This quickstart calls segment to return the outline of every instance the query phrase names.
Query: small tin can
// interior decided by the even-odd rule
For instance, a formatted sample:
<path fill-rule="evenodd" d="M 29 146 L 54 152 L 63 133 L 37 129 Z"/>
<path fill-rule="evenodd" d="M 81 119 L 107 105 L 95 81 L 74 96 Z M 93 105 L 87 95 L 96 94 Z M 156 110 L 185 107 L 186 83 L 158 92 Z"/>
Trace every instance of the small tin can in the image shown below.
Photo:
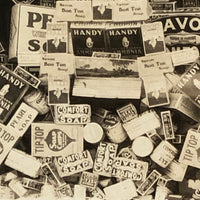
<path fill-rule="evenodd" d="M 84 135 L 84 140 L 88 142 L 88 143 L 95 144 L 103 140 L 104 136 L 104 132 L 101 126 L 98 124 L 94 122 L 92 122 L 88 124 L 84 127 L 83 131 Z"/>
<path fill-rule="evenodd" d="M 47 98 L 45 94 L 46 93 L 44 93 L 39 90 L 32 90 L 29 94 L 24 97 L 24 101 L 29 105 L 34 108 L 39 112 L 39 114 L 43 115 L 47 113 L 50 109 L 47 103 Z"/>
<path fill-rule="evenodd" d="M 160 166 L 164 168 L 165 168 L 172 162 L 176 155 L 178 151 L 176 148 L 167 141 L 162 141 L 155 149 L 151 155 L 150 156 L 152 160 Z"/>
<path fill-rule="evenodd" d="M 108 114 L 105 119 L 101 124 L 104 130 L 105 130 L 105 134 L 107 135 L 111 142 L 116 143 L 121 143 L 125 141 L 127 137 L 127 135 L 122 125 L 118 116 L 113 114 Z"/>
<path fill-rule="evenodd" d="M 146 156 L 150 155 L 153 150 L 154 147 L 152 141 L 148 138 L 145 136 L 140 136 L 138 137 L 133 141 L 132 145 L 132 149 L 136 156 L 142 157 L 146 157 Z"/>

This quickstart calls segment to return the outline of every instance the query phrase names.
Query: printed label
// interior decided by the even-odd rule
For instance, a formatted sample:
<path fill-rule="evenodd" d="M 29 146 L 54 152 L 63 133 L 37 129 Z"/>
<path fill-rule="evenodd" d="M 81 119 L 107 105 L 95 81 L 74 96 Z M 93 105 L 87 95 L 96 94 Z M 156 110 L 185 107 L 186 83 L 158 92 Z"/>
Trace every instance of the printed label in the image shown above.
<path fill-rule="evenodd" d="M 55 23 L 47 23 L 47 31 L 46 35 L 47 43 L 47 53 L 67 53 L 68 51 L 68 26 L 67 22 L 60 22 Z"/>
<path fill-rule="evenodd" d="M 116 157 L 113 162 L 112 176 L 123 179 L 131 179 L 135 181 L 144 181 L 144 180 L 146 177 L 147 172 L 148 168 L 148 163 L 146 162 L 141 161 L 137 160 L 133 160 L 124 158 L 120 158 Z"/>
<path fill-rule="evenodd" d="M 158 75 L 153 77 L 151 76 L 147 76 L 143 77 L 144 84 L 146 96 L 147 98 L 148 105 L 150 108 L 158 106 L 165 105 L 169 104 L 169 95 L 168 93 L 166 80 L 163 74 L 159 73 L 161 74 L 156 74 Z"/>
<path fill-rule="evenodd" d="M 104 24 L 102 23 L 101 27 L 96 26 L 96 23 L 90 22 L 92 23 L 71 23 L 71 31 L 72 37 L 73 51 L 76 57 L 77 56 L 92 56 L 93 52 L 93 51 L 97 51 L 102 52 L 106 51 L 106 41 L 104 28 Z"/>
<path fill-rule="evenodd" d="M 200 106 L 200 67 L 197 63 L 193 65 L 192 65 L 183 75 L 179 81 L 176 86 L 185 94 L 198 106 Z"/>
<path fill-rule="evenodd" d="M 83 150 L 83 135 L 82 128 L 81 126 L 65 125 L 56 125 L 52 123 L 32 123 L 32 140 L 31 138 L 32 154 L 34 156 L 44 157 L 53 156 L 60 156 L 64 154 L 70 154 L 80 152 Z"/>
<path fill-rule="evenodd" d="M 117 53 L 103 52 L 93 52 L 92 57 L 103 58 L 119 59 L 121 59 L 121 53 Z"/>
<path fill-rule="evenodd" d="M 17 12 L 13 12 L 12 17 L 15 18 L 20 18 L 15 22 L 13 31 L 16 31 L 16 25 L 18 30 L 18 31 L 14 38 L 14 41 L 10 41 L 11 47 L 13 42 L 14 44 L 16 39 L 17 40 L 17 46 L 14 46 L 14 49 L 11 49 L 12 53 L 17 52 L 17 55 L 13 55 L 15 56 L 19 56 L 19 63 L 29 63 L 27 64 L 33 63 L 38 65 L 39 63 L 39 59 L 40 53 L 44 53 L 46 50 L 46 34 L 47 22 L 51 22 L 54 17 L 55 9 L 48 8 L 35 6 L 25 5 L 21 4 L 17 4 L 13 9 L 17 9 Z M 14 34 L 16 33 L 11 33 Z"/>
<path fill-rule="evenodd" d="M 16 132 L 16 130 L 21 137 L 26 131 L 33 121 L 37 115 L 39 113 L 36 110 L 26 104 L 22 102 L 20 106 L 15 113 L 13 117 L 12 117 L 7 125 L 9 128 Z"/>
<path fill-rule="evenodd" d="M 127 2 L 121 2 L 119 1 L 115 2 L 113 8 L 114 8 L 113 15 L 113 21 L 129 21 L 133 20 L 134 21 L 138 21 L 147 20 L 149 16 L 148 14 L 150 14 L 149 9 L 148 1 L 142 0 L 134 0 L 134 2 L 130 0 L 125 1 Z"/>
<path fill-rule="evenodd" d="M 76 173 L 90 169 L 93 167 L 93 160 L 92 160 L 90 152 L 87 150 L 84 151 L 80 153 L 72 154 L 71 154 L 65 157 L 62 154 L 62 157 L 56 157 L 54 161 L 55 161 L 55 165 L 57 166 L 58 172 L 61 178 L 62 177 L 69 176 Z"/>
<path fill-rule="evenodd" d="M 178 151 L 172 144 L 165 140 L 163 140 L 154 150 L 152 154 L 150 156 L 151 159 L 159 165 L 164 168 L 166 168 L 172 161 L 175 157 Z"/>
<path fill-rule="evenodd" d="M 143 42 L 145 54 L 146 55 L 154 54 L 159 53 L 164 53 L 165 51 L 165 43 L 164 36 L 163 27 L 161 22 L 155 22 L 153 23 L 145 24 L 141 26 Z"/>
<path fill-rule="evenodd" d="M 17 66 L 14 71 L 14 73 L 21 77 L 23 80 L 31 86 L 35 88 L 39 88 L 38 87 L 41 81 L 36 77 L 34 76 L 30 73 L 24 69 L 19 66 Z"/>
<path fill-rule="evenodd" d="M 6 121 L 6 120 L 12 111 L 28 89 L 28 85 L 19 77 L 2 65 L 0 65 L 0 122 L 2 122 Z"/>
<path fill-rule="evenodd" d="M 70 0 L 66 1 L 56 1 L 56 18 L 59 22 L 59 20 L 66 21 L 91 21 L 92 19 L 92 8 L 91 10 L 92 5 L 92 1 L 91 0 L 73 1 Z"/>
<path fill-rule="evenodd" d="M 135 60 L 123 59 L 110 59 L 104 58 L 84 57 L 76 57 L 75 60 L 76 71 L 76 75 L 80 77 L 105 77 L 109 78 L 114 77 L 127 77 L 125 78 L 132 77 L 139 77 L 138 72 L 138 66 L 136 61 Z"/>
<path fill-rule="evenodd" d="M 46 175 L 49 182 L 56 187 L 63 185 L 65 183 L 63 179 L 59 176 L 58 172 L 54 164 L 55 163 L 49 163 L 51 164 L 45 163 L 41 166 L 42 172 L 43 170 L 44 175 Z"/>
<path fill-rule="evenodd" d="M 73 104 L 75 105 L 69 104 L 71 105 L 65 104 L 67 105 L 56 105 L 54 110 L 55 116 L 55 123 L 60 124 L 86 124 L 90 122 L 91 114 L 91 109 L 90 105 L 84 104 Z"/>
<path fill-rule="evenodd" d="M 2 124 L 0 124 L 0 164 L 1 164 L 11 149 L 17 141 L 20 136 L 20 135 L 17 134 L 4 125 Z"/>
<path fill-rule="evenodd" d="M 55 7 L 56 5 L 56 0 L 40 0 L 40 5 L 42 6 L 51 7 Z"/>
<path fill-rule="evenodd" d="M 142 38 L 141 27 L 140 28 L 141 24 L 139 22 L 137 23 L 132 23 L 126 22 L 128 23 L 108 23 L 106 29 L 106 35 L 108 40 L 108 44 L 109 52 L 119 53 L 123 56 L 131 55 L 134 56 L 144 56 L 144 51 Z"/>
<path fill-rule="evenodd" d="M 80 185 L 85 186 L 85 187 L 93 190 L 94 189 L 97 187 L 98 181 L 99 176 L 96 174 L 91 173 L 86 171 L 82 172 L 79 183 Z"/>
<path fill-rule="evenodd" d="M 93 172 L 94 173 L 105 176 L 111 177 L 112 175 L 112 168 L 113 162 L 117 152 L 117 149 L 118 145 L 113 143 L 109 143 L 101 142 L 98 147 L 94 163 Z"/>
<path fill-rule="evenodd" d="M 162 113 L 161 111 L 161 116 L 162 122 L 164 133 L 165 140 L 170 140 L 175 138 L 173 127 L 171 115 L 170 111 L 163 111 Z"/>
<path fill-rule="evenodd" d="M 146 194 L 150 188 L 154 185 L 161 175 L 157 170 L 153 170 L 149 175 L 144 181 L 141 185 L 139 185 L 138 189 L 137 187 L 137 192 L 142 195 L 142 196 Z"/>
<path fill-rule="evenodd" d="M 68 196 L 72 197 L 73 195 L 73 193 L 70 185 L 69 184 L 65 184 L 56 188 L 56 192 L 57 192 L 60 198 L 66 197 L 70 197 Z"/>
<path fill-rule="evenodd" d="M 150 2 L 150 4 L 153 10 L 155 11 L 159 11 L 163 12 L 168 11 L 175 11 L 176 2 Z"/>
<path fill-rule="evenodd" d="M 197 133 L 196 130 L 192 129 L 189 129 L 189 130 L 186 137 L 181 153 L 179 158 L 179 162 L 183 163 L 184 164 L 198 168 L 200 168 L 200 158 L 199 160 L 200 154 L 200 144 L 199 146 L 200 138 L 200 134 Z"/>
<path fill-rule="evenodd" d="M 137 117 L 138 115 L 137 116 L 137 111 L 134 105 L 130 103 L 130 104 L 127 105 L 118 109 L 117 108 L 117 112 L 119 116 L 123 123 L 124 123 L 133 119 Z"/>
<path fill-rule="evenodd" d="M 144 134 L 147 132 L 160 127 L 160 121 L 156 115 L 157 114 L 153 111 L 149 111 L 151 112 L 146 112 L 141 115 L 138 117 L 124 124 L 123 125 L 123 126 L 131 140 L 135 139 L 135 138 Z M 146 124 L 145 126 L 143 125 Z"/>
<path fill-rule="evenodd" d="M 57 71 L 52 74 L 48 74 L 48 101 L 49 105 L 60 104 L 69 104 L 69 93 L 70 83 L 70 79 L 69 75 L 64 72 L 59 72 Z"/>
<path fill-rule="evenodd" d="M 40 75 L 41 77 L 49 74 L 54 74 L 56 70 L 57 71 L 63 71 L 63 73 L 72 74 L 74 73 L 74 56 L 71 54 L 61 53 L 57 53 L 59 54 L 41 54 L 40 63 Z M 46 78 L 47 80 L 47 77 Z"/>
<path fill-rule="evenodd" d="M 139 63 L 138 64 L 139 68 L 138 68 L 140 76 L 148 75 L 152 76 L 151 75 L 157 72 L 158 73 L 167 73 L 172 72 L 174 71 L 174 67 L 172 66 L 172 62 L 170 53 L 166 53 L 164 54 L 160 54 L 147 56 L 143 57 L 139 57 L 138 60 Z"/>

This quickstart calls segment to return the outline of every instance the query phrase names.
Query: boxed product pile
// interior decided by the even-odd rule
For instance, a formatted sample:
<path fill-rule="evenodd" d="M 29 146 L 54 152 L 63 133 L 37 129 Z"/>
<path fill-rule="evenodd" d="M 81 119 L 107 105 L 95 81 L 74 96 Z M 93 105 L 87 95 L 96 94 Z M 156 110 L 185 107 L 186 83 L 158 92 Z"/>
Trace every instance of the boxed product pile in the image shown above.
<path fill-rule="evenodd" d="M 0 40 L 0 199 L 11 200 L 15 199 L 24 200 L 34 199 L 95 200 L 200 200 L 200 61 L 199 57 L 200 45 L 200 4 L 198 0 L 150 0 L 80 0 L 28 0 L 24 1 L 12 0 L 9 45 L 5 46 Z"/>

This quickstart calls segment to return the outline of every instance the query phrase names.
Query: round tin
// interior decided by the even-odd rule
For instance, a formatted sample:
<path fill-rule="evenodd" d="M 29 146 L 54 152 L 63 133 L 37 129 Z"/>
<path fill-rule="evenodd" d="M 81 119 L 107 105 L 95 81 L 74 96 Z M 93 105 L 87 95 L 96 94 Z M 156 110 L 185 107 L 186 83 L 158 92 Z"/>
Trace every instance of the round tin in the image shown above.
<path fill-rule="evenodd" d="M 111 142 L 116 143 L 120 143 L 126 140 L 127 136 L 127 135 L 123 127 L 122 126 L 122 125 L 118 116 L 113 114 L 108 114 L 104 120 L 101 125 L 102 125 L 103 129 L 105 130 L 105 134 L 107 135 Z"/>
<path fill-rule="evenodd" d="M 90 122 L 92 123 L 88 123 L 83 129 L 83 132 L 85 141 L 87 141 L 89 143 L 95 144 L 101 141 L 104 137 L 104 133 L 102 127 L 98 124 L 94 122 Z"/>
<path fill-rule="evenodd" d="M 150 156 L 151 159 L 160 166 L 164 168 L 168 166 L 172 161 L 175 157 L 176 153 L 177 155 L 178 150 L 172 145 L 167 141 L 162 141 L 154 150 L 152 154 Z"/>
<path fill-rule="evenodd" d="M 50 109 L 47 103 L 47 98 L 45 94 L 46 93 L 44 93 L 39 90 L 32 90 L 29 94 L 24 97 L 24 101 L 29 105 L 34 108 L 42 115 L 47 113 Z"/>
<path fill-rule="evenodd" d="M 132 143 L 132 149 L 136 156 L 142 157 L 146 157 L 146 156 L 150 155 L 153 150 L 154 147 L 153 144 L 151 140 L 145 136 L 139 136 L 141 137 L 137 137 Z"/>

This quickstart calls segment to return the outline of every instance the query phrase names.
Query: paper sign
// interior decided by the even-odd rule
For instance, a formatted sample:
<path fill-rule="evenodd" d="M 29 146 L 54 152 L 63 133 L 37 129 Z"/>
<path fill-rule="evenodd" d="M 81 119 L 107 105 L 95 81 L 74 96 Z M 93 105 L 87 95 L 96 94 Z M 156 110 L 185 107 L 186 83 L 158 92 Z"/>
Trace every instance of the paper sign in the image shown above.
<path fill-rule="evenodd" d="M 130 1 L 132 0 L 128 0 L 124 2 L 119 1 L 115 1 L 114 6 L 113 17 L 113 21 L 138 21 L 147 20 L 151 11 L 151 7 L 149 5 L 148 1 L 144 0 L 138 0 Z"/>
<path fill-rule="evenodd" d="M 165 43 L 164 36 L 163 27 L 161 22 L 153 22 L 155 23 L 150 23 L 142 25 L 141 27 L 143 40 L 145 55 L 155 54 L 160 53 L 164 53 L 165 51 Z"/>
<path fill-rule="evenodd" d="M 171 58 L 170 53 L 164 53 L 166 54 L 149 55 L 150 56 L 140 57 L 138 59 L 138 66 L 139 73 L 141 77 L 146 75 L 150 75 L 150 76 L 154 73 L 158 72 L 159 73 L 167 73 L 172 72 L 174 71 L 174 67 L 172 66 L 172 62 Z"/>
<path fill-rule="evenodd" d="M 70 83 L 70 79 L 69 75 L 64 72 L 58 71 L 52 74 L 48 74 L 48 103 L 49 105 L 62 104 L 69 104 L 69 95 Z"/>
<path fill-rule="evenodd" d="M 69 1 L 56 1 L 56 17 L 57 21 L 61 21 L 59 20 L 66 21 L 91 21 L 92 19 L 92 1 L 90 0 L 84 0 L 80 1 L 74 0 L 76 1 L 67 0 Z"/>
<path fill-rule="evenodd" d="M 67 53 L 68 51 L 68 23 L 66 22 L 59 22 L 55 23 L 47 23 L 47 32 L 46 36 L 47 42 L 47 53 Z"/>
<path fill-rule="evenodd" d="M 147 98 L 148 105 L 150 108 L 158 106 L 165 105 L 169 104 L 169 96 L 167 88 L 166 80 L 164 76 L 160 73 L 155 76 L 147 76 L 143 77 L 144 84 L 146 96 Z"/>
<path fill-rule="evenodd" d="M 199 51 L 197 47 L 193 47 L 191 48 L 187 48 L 182 50 L 171 52 L 171 58 L 174 66 L 182 65 L 187 64 L 193 62 L 197 60 L 199 56 Z"/>

